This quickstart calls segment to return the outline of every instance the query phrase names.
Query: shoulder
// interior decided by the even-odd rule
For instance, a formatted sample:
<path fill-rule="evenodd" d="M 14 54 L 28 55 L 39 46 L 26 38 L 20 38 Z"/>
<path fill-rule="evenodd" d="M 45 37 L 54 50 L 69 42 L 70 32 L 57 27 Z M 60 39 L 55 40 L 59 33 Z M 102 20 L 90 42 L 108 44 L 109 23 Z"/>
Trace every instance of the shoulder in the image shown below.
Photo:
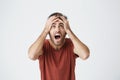
<path fill-rule="evenodd" d="M 70 38 L 66 38 L 65 40 L 67 41 L 64 41 L 68 44 L 73 44 Z"/>
<path fill-rule="evenodd" d="M 66 42 L 71 42 L 71 39 L 69 38 L 65 38 Z"/>
<path fill-rule="evenodd" d="M 46 48 L 49 44 L 49 40 L 47 39 L 45 39 L 43 46 L 43 48 Z"/>
<path fill-rule="evenodd" d="M 44 43 L 48 44 L 49 41 L 47 40 L 49 39 L 45 39 Z"/>
<path fill-rule="evenodd" d="M 44 45 L 49 45 L 49 39 L 45 39 L 44 41 Z"/>
<path fill-rule="evenodd" d="M 65 41 L 65 45 L 70 48 L 73 48 L 74 47 L 72 42 L 70 38 L 66 38 Z"/>
<path fill-rule="evenodd" d="M 69 50 L 72 50 L 71 52 L 73 52 L 72 54 L 73 54 L 74 60 L 75 58 L 79 57 L 77 54 L 75 54 L 73 50 L 74 50 L 74 46 L 72 40 L 70 38 L 66 38 L 66 43 L 68 45 L 69 48 Z M 73 53 L 74 53 L 74 54 Z"/>

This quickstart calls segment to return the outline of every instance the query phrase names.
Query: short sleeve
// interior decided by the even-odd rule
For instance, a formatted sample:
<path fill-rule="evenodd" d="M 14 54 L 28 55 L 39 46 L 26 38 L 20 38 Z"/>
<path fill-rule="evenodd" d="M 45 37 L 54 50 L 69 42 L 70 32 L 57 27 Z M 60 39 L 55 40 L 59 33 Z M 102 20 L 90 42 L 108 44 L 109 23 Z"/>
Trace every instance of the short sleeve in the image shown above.
<path fill-rule="evenodd" d="M 43 50 L 43 54 L 38 57 L 38 59 L 42 58 L 45 54 L 45 51 L 47 50 L 45 50 L 48 44 L 48 40 L 46 39 L 45 39 L 42 50 Z"/>

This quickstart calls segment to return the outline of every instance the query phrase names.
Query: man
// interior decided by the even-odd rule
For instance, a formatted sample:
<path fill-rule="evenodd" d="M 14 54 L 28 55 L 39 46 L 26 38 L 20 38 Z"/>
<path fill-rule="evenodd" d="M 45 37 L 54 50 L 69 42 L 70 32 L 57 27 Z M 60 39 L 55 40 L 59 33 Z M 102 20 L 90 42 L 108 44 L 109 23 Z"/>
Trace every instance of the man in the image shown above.
<path fill-rule="evenodd" d="M 89 50 L 87 46 L 80 41 L 72 31 L 70 28 L 70 26 L 66 16 L 65 16 L 61 13 L 57 12 L 55 13 L 54 13 L 49 16 L 44 29 L 43 31 L 36 41 L 31 45 L 29 49 L 29 53 L 28 54 L 30 59 L 34 60 L 38 59 L 39 61 L 39 65 L 41 73 L 41 80 L 75 80 L 75 60 L 78 56 L 79 57 L 84 60 L 88 58 L 89 56 Z M 49 33 L 50 39 L 46 39 L 46 37 Z M 66 34 L 67 34 L 69 38 L 66 38 Z"/>

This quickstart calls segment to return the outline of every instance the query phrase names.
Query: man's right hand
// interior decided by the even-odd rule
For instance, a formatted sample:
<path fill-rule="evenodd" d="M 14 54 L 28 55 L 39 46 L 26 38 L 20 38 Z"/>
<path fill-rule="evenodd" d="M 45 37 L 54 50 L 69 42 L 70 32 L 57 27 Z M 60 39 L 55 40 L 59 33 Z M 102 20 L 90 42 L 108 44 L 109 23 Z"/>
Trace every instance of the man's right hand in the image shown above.
<path fill-rule="evenodd" d="M 53 23 L 56 18 L 57 20 L 57 17 L 53 16 L 51 16 L 47 21 L 45 25 L 44 31 L 47 33 L 49 33 L 50 30 Z"/>

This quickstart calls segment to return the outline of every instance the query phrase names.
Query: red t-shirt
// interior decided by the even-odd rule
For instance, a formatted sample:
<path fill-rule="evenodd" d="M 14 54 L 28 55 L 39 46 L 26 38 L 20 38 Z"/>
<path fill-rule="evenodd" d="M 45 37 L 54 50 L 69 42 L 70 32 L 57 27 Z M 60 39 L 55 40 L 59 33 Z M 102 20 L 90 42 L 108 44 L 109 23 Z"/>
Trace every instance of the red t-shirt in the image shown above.
<path fill-rule="evenodd" d="M 43 53 L 44 51 L 43 55 L 40 56 L 38 60 L 39 60 L 39 65 L 41 73 L 41 80 L 75 80 L 75 59 L 77 56 L 75 53 L 74 55 L 73 48 L 74 47 L 72 42 L 71 40 L 67 38 L 65 41 L 65 43 L 61 49 L 59 50 L 55 50 L 50 44 L 48 40 L 45 40 L 45 42 L 43 48 Z"/>

